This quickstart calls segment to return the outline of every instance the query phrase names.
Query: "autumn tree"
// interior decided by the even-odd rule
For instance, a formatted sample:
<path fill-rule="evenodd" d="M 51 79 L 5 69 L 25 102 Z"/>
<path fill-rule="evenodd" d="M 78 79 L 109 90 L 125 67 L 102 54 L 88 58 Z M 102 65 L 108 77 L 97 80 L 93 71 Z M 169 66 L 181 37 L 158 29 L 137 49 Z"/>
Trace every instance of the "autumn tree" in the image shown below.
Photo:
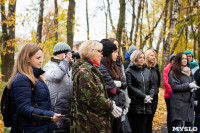
<path fill-rule="evenodd" d="M 75 21 L 74 23 L 75 19 L 75 0 L 69 0 L 68 12 L 67 25 L 67 43 L 72 49 L 73 45 L 74 31 L 74 27 Z"/>
<path fill-rule="evenodd" d="M 88 10 L 88 0 L 86 0 L 86 15 L 87 29 L 87 39 L 90 40 L 90 33 L 89 30 L 90 32 L 89 27 L 89 23 Z"/>
<path fill-rule="evenodd" d="M 55 28 L 54 27 L 55 33 L 55 41 L 57 44 L 58 40 L 58 5 L 57 0 L 54 0 L 54 11 L 55 9 L 54 18 L 54 26 Z"/>
<path fill-rule="evenodd" d="M 41 41 L 42 37 L 42 32 L 43 26 L 42 28 L 43 24 L 43 18 L 44 4 L 44 0 L 40 0 L 40 6 L 39 15 L 37 29 L 36 42 L 37 44 L 41 43 L 42 39 Z"/>
<path fill-rule="evenodd" d="M 175 0 L 173 4 L 171 4 L 171 6 L 173 5 L 173 7 L 170 13 L 171 13 L 170 18 L 170 23 L 169 30 L 166 40 L 164 45 L 163 43 L 163 47 L 162 62 L 162 67 L 161 72 L 163 71 L 165 66 L 169 63 L 169 57 L 170 47 L 172 43 L 173 37 L 174 32 L 176 27 L 175 28 L 179 15 L 179 0 Z M 161 73 L 161 78 L 163 74 L 164 73 Z M 171 2 L 173 2 L 172 0 Z"/>
<path fill-rule="evenodd" d="M 16 0 L 9 0 L 8 5 L 8 13 L 6 17 L 6 9 L 5 11 L 6 1 L 4 0 L 2 0 L 0 4 L 1 4 L 1 17 L 2 35 L 2 39 L 1 43 L 3 44 L 3 48 L 1 54 L 1 72 L 3 77 L 2 78 L 3 81 L 8 81 L 9 77 L 10 78 L 14 64 L 14 59 L 15 47 L 14 49 L 15 41 L 15 16 L 16 4 Z"/>
<path fill-rule="evenodd" d="M 135 22 L 136 15 L 135 14 L 135 0 L 133 0 L 132 3 L 132 22 L 130 34 L 130 46 L 132 44 L 133 30 L 134 30 Z"/>
<path fill-rule="evenodd" d="M 119 46 L 121 46 L 121 41 L 122 31 L 124 27 L 125 21 L 125 14 L 126 4 L 125 0 L 119 0 L 120 4 L 120 10 L 118 24 L 117 29 L 117 33 L 116 37 L 119 41 Z"/>

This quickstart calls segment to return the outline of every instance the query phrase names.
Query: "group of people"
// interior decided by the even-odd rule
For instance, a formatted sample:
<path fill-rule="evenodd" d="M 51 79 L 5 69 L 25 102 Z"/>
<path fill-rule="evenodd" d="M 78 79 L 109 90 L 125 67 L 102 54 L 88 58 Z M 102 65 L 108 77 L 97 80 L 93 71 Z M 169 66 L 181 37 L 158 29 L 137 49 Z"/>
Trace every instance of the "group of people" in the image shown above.
<path fill-rule="evenodd" d="M 153 49 L 149 49 L 144 52 L 133 45 L 130 46 L 125 56 L 124 63 L 120 54 L 118 40 L 114 38 L 108 38 L 100 41 L 88 40 L 81 45 L 79 52 L 81 59 L 73 59 L 70 46 L 65 43 L 60 42 L 55 45 L 53 51 L 53 56 L 50 60 L 44 67 L 44 71 L 40 68 L 43 61 L 43 55 L 42 50 L 38 45 L 30 44 L 26 44 L 19 53 L 12 75 L 8 82 L 8 88 L 12 90 L 11 93 L 13 116 L 11 133 L 45 133 L 49 132 L 58 133 L 101 133 L 99 132 L 107 133 L 111 132 L 116 133 L 152 133 L 152 122 L 157 108 L 159 88 L 161 79 L 159 69 L 157 62 L 157 52 Z M 200 95 L 198 88 L 200 88 L 194 80 L 193 76 L 196 70 L 192 71 L 199 65 L 193 60 L 189 59 L 190 50 L 185 52 L 170 56 L 170 62 L 164 70 L 163 78 L 165 89 L 165 98 L 168 112 L 167 121 L 168 131 L 171 132 L 173 126 L 182 126 L 183 122 L 187 126 L 194 126 L 194 102 L 198 103 L 198 95 Z M 195 125 L 200 127 L 200 108 L 197 104 L 196 118 Z"/>

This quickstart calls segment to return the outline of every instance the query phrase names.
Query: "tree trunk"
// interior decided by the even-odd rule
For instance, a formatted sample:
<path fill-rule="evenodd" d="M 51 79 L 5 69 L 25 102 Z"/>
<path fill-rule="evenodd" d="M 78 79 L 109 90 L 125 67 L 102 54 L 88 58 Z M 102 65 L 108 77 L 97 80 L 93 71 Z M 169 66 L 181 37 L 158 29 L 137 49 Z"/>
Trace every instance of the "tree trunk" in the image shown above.
<path fill-rule="evenodd" d="M 87 39 L 90 40 L 89 27 L 89 23 L 88 10 L 88 0 L 86 0 L 86 15 L 87 29 Z"/>
<path fill-rule="evenodd" d="M 197 37 L 198 40 L 198 62 L 200 67 L 200 28 L 199 24 L 197 28 L 197 32 L 198 38 Z M 198 13 L 200 13 L 199 6 L 197 9 Z M 198 16 L 198 20 L 200 20 L 200 16 Z"/>
<path fill-rule="evenodd" d="M 135 17 L 136 19 L 135 12 L 135 0 L 131 1 L 133 2 L 132 5 L 133 10 L 132 11 L 132 25 L 130 35 L 130 44 L 128 45 L 132 45 L 132 40 L 133 32 L 135 24 Z"/>
<path fill-rule="evenodd" d="M 186 20 L 188 19 L 185 19 L 185 21 L 178 33 L 178 37 L 177 35 L 176 40 L 171 50 L 170 55 L 173 54 L 176 47 L 179 41 L 181 35 L 183 31 L 186 24 Z"/>
<path fill-rule="evenodd" d="M 167 36 L 166 42 L 163 46 L 163 49 L 162 62 L 161 72 L 163 72 L 164 68 L 169 62 L 169 56 L 170 48 L 173 38 L 173 34 L 175 30 L 175 25 L 176 27 L 177 20 L 179 16 L 179 0 L 174 0 L 173 14 L 171 16 L 170 20 L 171 24 L 170 22 L 169 32 Z M 163 75 L 163 73 L 161 73 L 161 78 Z"/>
<path fill-rule="evenodd" d="M 160 32 L 159 39 L 157 43 L 156 48 L 157 53 L 159 53 L 160 48 L 160 44 L 163 37 L 163 27 Z"/>
<path fill-rule="evenodd" d="M 168 12 L 168 8 L 169 0 L 166 0 L 165 9 L 164 23 L 163 28 L 163 34 L 161 35 L 165 36 L 163 38 L 163 46 L 165 43 L 166 30 L 167 20 Z M 171 9 L 170 12 L 172 9 L 171 7 Z"/>
<path fill-rule="evenodd" d="M 111 1 L 107 0 L 108 8 L 108 12 L 110 20 L 111 26 L 112 26 L 112 30 L 115 34 L 115 36 L 117 32 L 114 26 L 111 14 L 110 6 L 110 2 Z"/>
<path fill-rule="evenodd" d="M 106 34 L 106 38 L 108 38 L 108 32 L 107 34 L 108 26 L 108 22 L 107 24 L 108 18 L 108 7 L 106 10 L 106 6 L 104 0 L 103 1 L 104 6 L 104 10 L 106 21 L 106 32 L 105 30 Z"/>
<path fill-rule="evenodd" d="M 170 55 L 173 54 L 176 47 L 179 41 L 181 35 L 183 31 L 186 24 L 186 23 L 190 17 L 192 15 L 188 13 L 190 12 L 187 12 L 187 15 L 185 21 L 184 19 L 184 23 L 178 33 L 178 37 L 177 35 L 176 40 L 171 50 Z M 190 6 L 190 2 L 188 2 L 188 6 Z"/>
<path fill-rule="evenodd" d="M 141 11 L 141 4 L 142 0 L 140 0 L 140 2 L 138 8 L 138 12 L 137 16 L 136 25 L 134 37 L 134 41 L 133 43 L 136 47 L 137 37 L 137 33 L 139 24 L 139 20 Z"/>
<path fill-rule="evenodd" d="M 44 4 L 44 0 L 41 0 L 40 3 L 40 8 L 38 22 L 37 31 L 36 38 L 36 42 L 37 44 L 41 43 L 42 36 L 42 32 L 43 26 L 42 28 L 43 24 L 43 18 Z"/>
<path fill-rule="evenodd" d="M 58 41 L 58 9 L 57 0 L 54 0 L 54 4 L 55 8 L 54 6 L 55 10 L 54 19 L 55 33 L 55 43 L 56 41 L 55 45 Z"/>
<path fill-rule="evenodd" d="M 188 27 L 186 27 L 185 30 L 185 35 L 186 43 L 185 50 L 187 50 L 188 40 Z"/>
<path fill-rule="evenodd" d="M 140 19 L 140 49 L 143 49 L 144 46 L 142 44 L 143 39 L 142 38 L 142 25 L 143 21 L 144 7 L 144 0 L 141 2 L 143 2 L 142 9 L 142 15 Z"/>
<path fill-rule="evenodd" d="M 8 81 L 8 80 L 10 77 L 11 76 L 14 64 L 14 56 L 15 50 L 14 46 L 15 38 L 15 14 L 16 4 L 16 0 L 9 0 L 8 12 L 7 20 L 6 20 L 5 9 L 5 1 L 2 1 L 1 6 L 1 11 L 2 25 L 2 30 L 3 36 L 2 34 L 3 52 L 1 54 L 1 64 L 2 72 L 1 72 L 3 76 L 2 79 L 2 81 Z M 8 29 L 9 33 L 7 32 L 7 28 L 6 21 L 8 21 L 9 21 Z"/>
<path fill-rule="evenodd" d="M 75 0 L 69 0 L 68 12 L 67 25 L 67 44 L 72 48 L 73 47 L 73 43 L 74 31 L 74 21 L 75 17 L 74 19 L 75 15 Z"/>
<path fill-rule="evenodd" d="M 153 32 L 154 34 L 154 31 L 161 19 L 164 13 L 164 10 L 163 10 L 159 18 L 156 23 L 152 29 L 149 33 L 150 34 L 146 35 L 144 40 L 142 44 L 143 47 L 141 48 L 143 48 L 146 43 L 146 42 L 152 34 Z"/>
<path fill-rule="evenodd" d="M 163 18 L 164 23 L 163 21 L 163 26 L 160 32 L 159 38 L 156 49 L 159 54 L 160 47 L 160 44 L 163 38 L 163 44 L 165 44 L 165 38 L 164 37 L 166 29 L 167 18 L 168 10 L 168 6 L 169 0 L 166 0 L 164 10 L 164 20 Z"/>
<path fill-rule="evenodd" d="M 196 35 L 194 34 L 196 34 L 194 30 L 194 27 L 192 17 L 190 20 L 191 24 L 191 28 L 193 36 L 194 43 L 193 48 L 193 53 L 194 57 L 192 58 L 196 59 Z M 192 13 L 193 9 L 191 7 L 190 10 L 190 16 Z M 188 2 L 190 3 L 190 1 Z M 192 4 L 188 4 L 190 5 Z"/>
<path fill-rule="evenodd" d="M 117 30 L 117 35 L 116 37 L 119 41 L 119 45 L 121 49 L 121 40 L 122 32 L 125 22 L 125 9 L 126 5 L 125 0 L 119 0 L 120 4 L 120 11 L 118 23 Z"/>

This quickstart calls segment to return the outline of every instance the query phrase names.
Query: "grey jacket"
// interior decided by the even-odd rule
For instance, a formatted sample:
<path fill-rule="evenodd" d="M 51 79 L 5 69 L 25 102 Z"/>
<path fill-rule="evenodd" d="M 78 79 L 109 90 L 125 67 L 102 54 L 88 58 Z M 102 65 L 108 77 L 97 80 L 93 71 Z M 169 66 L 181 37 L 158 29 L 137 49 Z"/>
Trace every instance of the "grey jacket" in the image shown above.
<path fill-rule="evenodd" d="M 172 89 L 170 105 L 171 117 L 171 122 L 175 120 L 189 121 L 190 122 L 194 120 L 194 105 L 193 103 L 194 99 L 192 91 L 191 93 L 190 90 L 189 83 L 193 81 L 193 78 L 190 76 L 186 76 L 184 75 L 180 78 L 176 77 L 173 73 L 174 72 L 170 72 L 169 76 L 169 80 L 168 81 Z"/>
<path fill-rule="evenodd" d="M 50 93 L 51 102 L 53 109 L 56 113 L 67 114 L 71 113 L 70 112 L 71 105 L 71 101 L 73 90 L 73 83 L 71 77 L 71 73 L 70 66 L 69 62 L 68 62 L 64 60 L 60 61 L 60 63 L 53 60 L 51 60 L 45 65 L 44 69 L 45 73 L 45 77 L 46 83 L 49 89 Z M 63 131 L 69 131 L 70 122 L 69 119 L 63 119 L 60 121 L 56 122 L 55 132 L 56 131 L 60 132 Z"/>

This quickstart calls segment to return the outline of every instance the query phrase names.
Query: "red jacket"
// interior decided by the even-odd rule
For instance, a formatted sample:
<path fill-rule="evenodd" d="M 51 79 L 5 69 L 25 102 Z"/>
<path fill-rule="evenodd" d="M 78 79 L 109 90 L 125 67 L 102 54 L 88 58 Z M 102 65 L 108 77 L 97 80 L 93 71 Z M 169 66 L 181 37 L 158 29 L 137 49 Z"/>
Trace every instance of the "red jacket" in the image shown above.
<path fill-rule="evenodd" d="M 169 76 L 168 76 L 170 69 L 172 65 L 172 63 L 170 63 L 164 68 L 163 75 L 163 80 L 165 92 L 164 94 L 164 98 L 170 99 L 171 95 L 172 89 L 169 83 L 168 82 Z"/>

